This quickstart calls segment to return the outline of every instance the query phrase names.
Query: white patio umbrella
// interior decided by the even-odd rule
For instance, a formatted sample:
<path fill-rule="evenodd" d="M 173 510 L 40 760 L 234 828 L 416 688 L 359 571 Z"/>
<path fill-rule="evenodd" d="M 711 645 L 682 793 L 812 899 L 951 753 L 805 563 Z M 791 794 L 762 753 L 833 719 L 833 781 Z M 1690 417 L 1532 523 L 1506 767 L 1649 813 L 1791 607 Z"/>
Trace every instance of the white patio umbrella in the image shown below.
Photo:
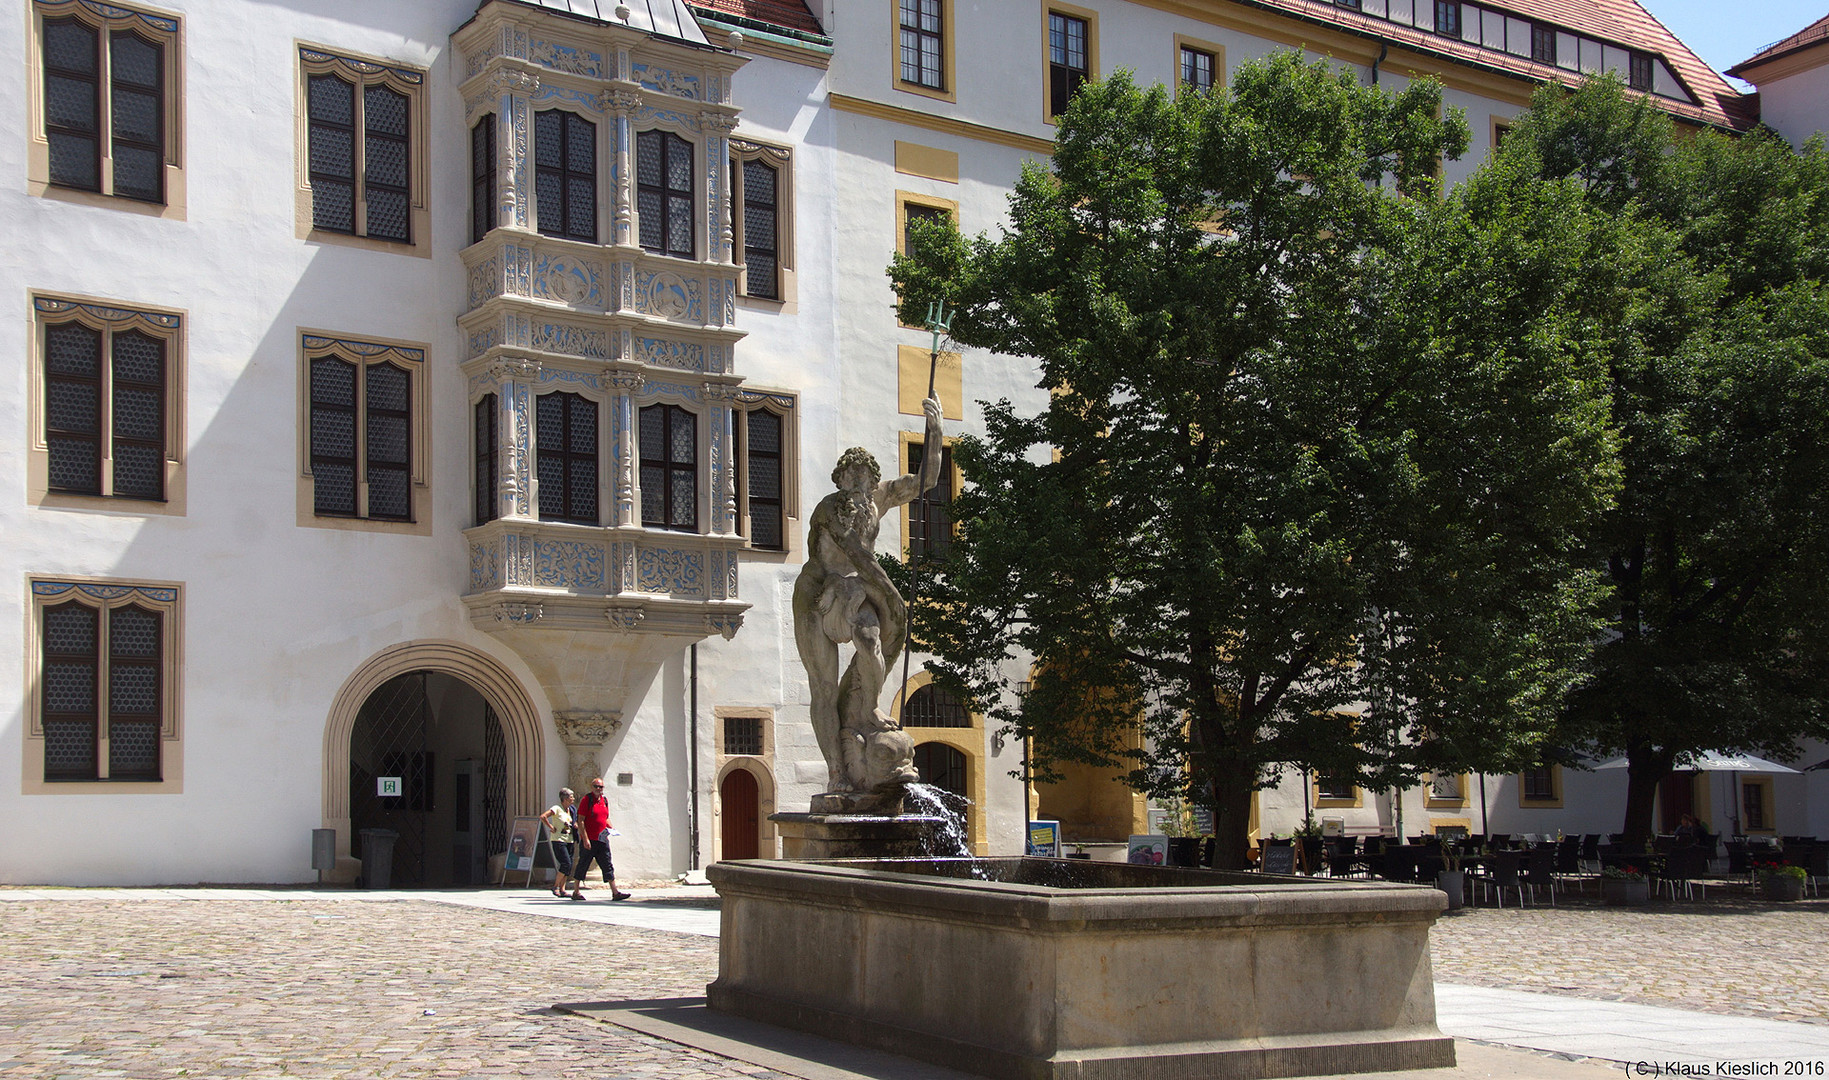
<path fill-rule="evenodd" d="M 1681 767 L 1698 771 L 1733 773 L 1731 816 L 1736 835 L 1740 834 L 1738 773 L 1798 774 L 1799 770 L 1748 754 L 1728 754 L 1717 751 L 1707 751 Z M 1621 757 L 1593 766 L 1596 771 L 1629 768 L 1629 758 Z"/>

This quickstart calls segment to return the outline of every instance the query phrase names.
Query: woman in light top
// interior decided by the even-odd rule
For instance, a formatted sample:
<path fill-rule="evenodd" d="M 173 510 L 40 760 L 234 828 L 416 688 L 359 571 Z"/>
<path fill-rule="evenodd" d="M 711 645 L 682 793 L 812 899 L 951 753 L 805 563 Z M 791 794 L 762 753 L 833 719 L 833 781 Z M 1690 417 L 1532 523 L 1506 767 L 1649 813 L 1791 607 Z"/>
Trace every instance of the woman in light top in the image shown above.
<path fill-rule="evenodd" d="M 563 898 L 566 894 L 566 885 L 572 862 L 574 826 L 571 810 L 575 796 L 570 788 L 560 788 L 559 801 L 540 816 L 548 832 L 550 846 L 555 868 L 555 881 L 552 890 L 553 895 Z"/>

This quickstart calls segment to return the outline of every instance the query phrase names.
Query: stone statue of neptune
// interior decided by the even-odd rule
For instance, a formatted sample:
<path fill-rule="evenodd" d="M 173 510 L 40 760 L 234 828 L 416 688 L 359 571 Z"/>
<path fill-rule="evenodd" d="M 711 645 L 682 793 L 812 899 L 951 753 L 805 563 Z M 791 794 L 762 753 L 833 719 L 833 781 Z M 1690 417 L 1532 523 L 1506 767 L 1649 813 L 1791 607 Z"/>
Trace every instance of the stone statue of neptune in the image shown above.
<path fill-rule="evenodd" d="M 877 461 L 864 449 L 855 447 L 842 454 L 831 476 L 838 489 L 820 501 L 809 523 L 806 561 L 796 583 L 793 600 L 796 642 L 809 682 L 812 726 L 829 770 L 829 791 L 813 799 L 813 812 L 899 813 L 904 785 L 919 778 L 912 765 L 913 743 L 897 722 L 877 707 L 886 676 L 904 646 L 907 634 L 907 604 L 877 562 L 874 551 L 882 516 L 933 488 L 939 478 L 942 440 L 940 403 L 933 397 L 924 400 L 926 448 L 920 472 L 883 481 Z M 839 645 L 851 643 L 855 652 L 840 678 Z"/>

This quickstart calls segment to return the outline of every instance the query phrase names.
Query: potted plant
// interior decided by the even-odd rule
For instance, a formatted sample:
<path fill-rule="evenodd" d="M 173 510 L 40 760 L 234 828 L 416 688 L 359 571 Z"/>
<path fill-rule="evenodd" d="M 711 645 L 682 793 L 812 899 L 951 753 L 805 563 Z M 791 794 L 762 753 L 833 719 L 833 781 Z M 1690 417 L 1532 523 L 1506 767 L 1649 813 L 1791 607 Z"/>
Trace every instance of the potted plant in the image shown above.
<path fill-rule="evenodd" d="M 1601 873 L 1601 889 L 1603 900 L 1608 906 L 1630 906 L 1646 904 L 1649 899 L 1649 882 L 1643 869 L 1633 863 L 1604 866 Z"/>
<path fill-rule="evenodd" d="M 1168 838 L 1168 861 L 1170 865 L 1185 867 L 1195 867 L 1199 865 L 1201 837 L 1198 835 L 1193 807 L 1186 799 L 1176 797 L 1165 800 L 1162 805 L 1168 812 L 1163 822 L 1163 832 Z"/>
<path fill-rule="evenodd" d="M 1802 899 L 1806 875 L 1805 867 L 1768 863 L 1757 865 L 1755 871 L 1756 877 L 1761 886 L 1765 899 L 1777 901 L 1797 901 Z"/>
<path fill-rule="evenodd" d="M 1441 844 L 1441 856 L 1444 868 L 1438 873 L 1437 882 L 1438 888 L 1446 894 L 1449 911 L 1463 908 L 1465 901 L 1465 877 L 1462 861 L 1463 855 L 1458 838 L 1448 836 Z"/>

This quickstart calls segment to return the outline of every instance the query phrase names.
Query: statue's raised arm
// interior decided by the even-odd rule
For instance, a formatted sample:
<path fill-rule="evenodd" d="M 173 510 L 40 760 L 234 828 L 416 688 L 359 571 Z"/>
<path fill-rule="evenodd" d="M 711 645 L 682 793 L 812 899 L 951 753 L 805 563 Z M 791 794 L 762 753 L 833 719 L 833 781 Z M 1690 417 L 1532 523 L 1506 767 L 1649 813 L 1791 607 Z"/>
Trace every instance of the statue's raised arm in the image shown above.
<path fill-rule="evenodd" d="M 943 454 L 942 409 L 938 399 L 930 397 L 922 402 L 926 421 L 925 439 L 919 475 L 905 474 L 879 484 L 873 495 L 881 513 L 912 502 L 921 494 L 934 488 L 939 480 Z"/>

